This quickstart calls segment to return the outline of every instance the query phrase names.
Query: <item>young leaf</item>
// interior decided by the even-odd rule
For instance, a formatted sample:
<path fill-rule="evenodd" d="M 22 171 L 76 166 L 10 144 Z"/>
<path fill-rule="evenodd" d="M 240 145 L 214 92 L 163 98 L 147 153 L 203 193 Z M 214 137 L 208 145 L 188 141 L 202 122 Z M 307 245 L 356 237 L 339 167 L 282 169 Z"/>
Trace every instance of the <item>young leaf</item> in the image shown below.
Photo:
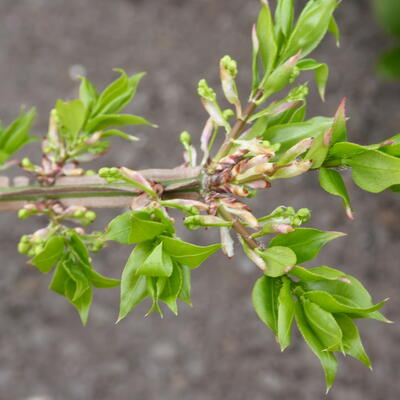
<path fill-rule="evenodd" d="M 325 97 L 325 90 L 329 75 L 329 68 L 327 64 L 318 62 L 313 59 L 303 59 L 298 64 L 298 68 L 301 70 L 315 70 L 315 78 L 318 88 L 321 99 L 324 101 Z"/>
<path fill-rule="evenodd" d="M 120 285 L 120 280 L 105 277 L 97 272 L 93 269 L 90 267 L 86 265 L 84 265 L 85 271 L 84 269 L 85 274 L 93 286 L 97 288 L 112 288 Z"/>
<path fill-rule="evenodd" d="M 381 308 L 385 303 L 385 301 L 369 307 L 363 307 L 358 304 L 347 297 L 336 295 L 332 295 L 327 292 L 323 291 L 315 290 L 307 291 L 304 295 L 305 298 L 317 304 L 325 310 L 329 312 L 334 313 L 362 314 L 369 314 Z"/>
<path fill-rule="evenodd" d="M 278 299 L 279 293 L 282 286 L 282 282 L 281 278 L 271 278 L 267 276 L 260 277 L 254 286 L 252 293 L 252 299 L 253 305 L 258 316 L 273 332 L 276 336 L 278 332 Z"/>
<path fill-rule="evenodd" d="M 356 325 L 351 318 L 344 314 L 336 314 L 335 318 L 343 334 L 342 343 L 343 341 L 343 347 L 345 352 L 361 362 L 369 368 L 372 368 L 370 360 L 364 348 Z"/>
<path fill-rule="evenodd" d="M 85 129 L 90 132 L 94 132 L 98 131 L 112 127 L 120 126 L 135 125 L 151 125 L 151 123 L 145 119 L 139 116 L 126 114 L 108 114 L 106 115 L 100 115 L 90 120 L 90 122 L 86 125 Z"/>
<path fill-rule="evenodd" d="M 262 7 L 258 19 L 256 27 L 258 40 L 260 46 L 259 50 L 264 68 L 265 72 L 265 76 L 268 76 L 271 72 L 274 66 L 278 51 L 271 12 L 268 3 L 264 0 L 262 3 Z"/>
<path fill-rule="evenodd" d="M 140 211 L 130 211 L 118 216 L 111 221 L 106 230 L 106 240 L 112 240 L 124 244 L 132 244 L 144 242 L 153 239 L 161 234 L 165 229 L 165 225 L 151 220 L 148 212 Z"/>
<path fill-rule="evenodd" d="M 180 300 L 186 303 L 191 306 L 192 306 L 191 297 L 191 271 L 189 267 L 185 266 L 181 266 L 182 272 L 182 287 L 178 297 Z"/>
<path fill-rule="evenodd" d="M 196 268 L 201 265 L 204 261 L 221 247 L 220 243 L 208 246 L 199 246 L 188 243 L 178 239 L 164 236 L 161 236 L 164 246 L 165 251 L 170 254 L 172 258 L 180 263 L 180 264 L 188 266 L 190 268 Z"/>
<path fill-rule="evenodd" d="M 269 247 L 276 246 L 283 246 L 291 248 L 295 253 L 297 257 L 297 263 L 301 264 L 314 258 L 317 256 L 320 250 L 325 244 L 334 239 L 345 236 L 345 234 L 338 232 L 325 232 L 310 228 L 297 228 L 295 231 L 285 234 L 278 235 L 271 240 Z"/>
<path fill-rule="evenodd" d="M 325 132 L 332 124 L 333 120 L 332 118 L 316 117 L 304 122 L 279 125 L 273 126 L 266 129 L 263 135 L 263 139 L 270 141 L 272 144 L 279 143 L 281 144 L 279 154 L 284 152 L 301 140 L 312 136 L 314 139 Z"/>
<path fill-rule="evenodd" d="M 285 60 L 289 58 L 301 50 L 302 52 L 302 57 L 305 57 L 315 49 L 324 37 L 327 31 L 334 11 L 337 6 L 337 0 L 317 0 L 315 1 L 310 1 L 303 10 L 299 17 L 296 25 L 288 40 L 287 44 L 283 53 L 282 59 Z"/>
<path fill-rule="evenodd" d="M 61 258 L 64 252 L 65 244 L 64 238 L 59 236 L 52 236 L 46 243 L 44 249 L 31 260 L 30 263 L 36 267 L 43 273 L 48 273 L 53 267 Z"/>
<path fill-rule="evenodd" d="M 325 375 L 327 389 L 327 393 L 334 382 L 335 377 L 337 368 L 337 361 L 335 357 L 332 353 L 328 351 L 324 351 L 324 345 L 320 341 L 311 328 L 307 320 L 303 309 L 301 304 L 298 300 L 295 304 L 295 316 L 298 328 L 304 339 L 310 348 L 319 359 L 323 368 Z"/>
<path fill-rule="evenodd" d="M 295 304 L 292 296 L 291 285 L 291 281 L 285 277 L 283 277 L 283 284 L 278 297 L 278 308 L 277 331 L 277 337 L 282 351 L 290 345 L 292 324 L 294 318 Z"/>
<path fill-rule="evenodd" d="M 8 158 L 22 148 L 26 144 L 35 139 L 28 135 L 30 129 L 33 121 L 36 116 L 36 112 L 35 109 L 32 109 L 27 112 L 22 114 L 12 123 L 4 130 L 0 129 L 0 165 L 4 163 Z"/>
<path fill-rule="evenodd" d="M 342 337 L 342 333 L 340 327 L 331 313 L 322 308 L 317 304 L 311 301 L 308 301 L 308 296 L 306 299 L 302 299 L 302 303 L 305 315 L 310 326 L 324 347 L 324 350 L 328 350 L 330 351 L 338 346 L 341 347 Z"/>
<path fill-rule="evenodd" d="M 117 323 L 124 318 L 129 312 L 147 296 L 147 284 L 145 276 L 137 275 L 136 272 L 139 267 L 151 252 L 153 248 L 153 244 L 150 242 L 145 242 L 138 244 L 132 252 L 124 268 L 121 279 L 120 309 Z"/>
<path fill-rule="evenodd" d="M 145 74 L 146 73 L 139 73 L 129 78 L 123 70 L 116 70 L 122 74 L 118 79 L 111 83 L 101 94 L 96 104 L 96 106 L 93 110 L 92 117 L 102 114 L 115 114 L 121 111 L 133 98 L 135 96 L 138 84 Z"/>
<path fill-rule="evenodd" d="M 279 0 L 277 6 L 275 14 L 276 25 L 285 37 L 288 37 L 291 31 L 293 23 L 294 15 L 294 7 L 293 0 Z"/>
<path fill-rule="evenodd" d="M 56 111 L 60 122 L 62 135 L 69 141 L 71 142 L 76 139 L 80 131 L 83 127 L 85 121 L 86 115 L 86 110 L 84 105 L 81 100 L 75 100 L 68 102 L 64 102 L 61 100 L 59 100 L 56 105 Z"/>
<path fill-rule="evenodd" d="M 340 30 L 334 17 L 332 15 L 332 17 L 329 24 L 328 29 L 329 32 L 332 33 L 336 40 L 336 44 L 338 48 L 340 45 Z"/>
<path fill-rule="evenodd" d="M 293 267 L 296 262 L 296 254 L 288 247 L 277 246 L 273 246 L 263 251 L 256 251 L 262 258 L 266 263 L 265 275 L 272 277 L 278 277 L 284 275 L 289 269 Z"/>
<path fill-rule="evenodd" d="M 178 315 L 177 299 L 182 288 L 183 282 L 183 275 L 181 267 L 175 262 L 173 269 L 172 275 L 167 278 L 159 278 L 158 282 L 159 280 L 165 280 L 162 291 L 160 291 L 159 298 L 161 301 L 165 302 L 174 314 Z"/>
<path fill-rule="evenodd" d="M 136 137 L 132 135 L 127 134 L 124 132 L 120 130 L 116 129 L 111 129 L 103 132 L 101 136 L 103 138 L 111 137 L 115 137 L 116 136 L 129 141 L 137 141 L 140 140 Z"/>
<path fill-rule="evenodd" d="M 84 77 L 80 77 L 81 81 L 79 92 L 79 97 L 81 101 L 84 105 L 86 109 L 88 109 L 93 105 L 95 104 L 98 98 L 98 94 L 96 89 L 90 81 Z"/>
<path fill-rule="evenodd" d="M 163 242 L 160 242 L 152 251 L 147 257 L 138 267 L 136 270 L 136 275 L 141 275 L 157 277 L 168 277 L 172 275 L 173 269 L 173 264 L 171 258 L 168 253 L 165 252 L 163 248 Z"/>
<path fill-rule="evenodd" d="M 375 307 L 379 308 L 383 305 L 381 303 L 374 307 L 370 294 L 362 284 L 355 278 L 349 275 L 346 275 L 347 282 L 339 280 L 335 281 L 320 281 L 307 283 L 307 290 L 322 291 L 332 295 L 337 300 L 349 306 L 366 309 L 374 308 Z M 364 315 L 357 315 L 357 317 L 366 318 L 371 318 L 379 320 L 383 322 L 389 322 L 381 313 L 375 311 Z"/>
<path fill-rule="evenodd" d="M 310 268 L 305 268 L 300 266 L 296 266 L 291 269 L 289 273 L 294 276 L 300 279 L 300 281 L 307 282 L 313 282 L 323 280 L 336 280 L 342 278 L 346 276 L 346 274 L 338 270 L 325 266 Z"/>
<path fill-rule="evenodd" d="M 381 152 L 377 150 L 368 150 L 349 159 L 348 164 L 352 169 L 352 177 L 354 181 L 361 189 L 374 193 L 378 193 L 388 188 L 393 185 L 400 184 L 400 159 Z"/>
<path fill-rule="evenodd" d="M 354 219 L 353 211 L 348 193 L 342 177 L 339 172 L 331 169 L 324 168 L 320 168 L 319 175 L 319 182 L 322 188 L 329 193 L 333 195 L 337 196 L 341 198 L 346 211 L 346 215 L 351 219 Z"/>

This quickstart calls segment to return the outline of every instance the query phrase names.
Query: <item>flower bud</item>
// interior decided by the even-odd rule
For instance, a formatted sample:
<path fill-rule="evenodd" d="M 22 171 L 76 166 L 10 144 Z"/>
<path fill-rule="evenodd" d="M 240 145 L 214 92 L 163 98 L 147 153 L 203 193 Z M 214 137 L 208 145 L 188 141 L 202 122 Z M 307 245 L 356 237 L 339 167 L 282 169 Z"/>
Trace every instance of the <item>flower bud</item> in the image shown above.
<path fill-rule="evenodd" d="M 220 234 L 222 247 L 222 251 L 228 258 L 232 258 L 234 255 L 234 243 L 229 231 L 229 228 L 225 227 L 221 227 L 220 230 Z"/>
<path fill-rule="evenodd" d="M 23 220 L 24 220 L 30 217 L 32 213 L 27 210 L 23 208 L 18 211 L 18 218 L 22 219 Z"/>
<path fill-rule="evenodd" d="M 228 227 L 232 226 L 232 222 L 228 221 L 216 216 L 208 215 L 197 215 L 193 216 L 185 217 L 184 223 L 187 228 L 193 230 L 197 229 L 201 227 Z"/>
<path fill-rule="evenodd" d="M 271 180 L 278 179 L 290 178 L 295 177 L 302 174 L 306 172 L 311 168 L 312 162 L 311 160 L 298 160 L 300 161 L 295 161 L 287 165 L 276 170 L 276 172 L 271 176 L 270 177 Z"/>
<path fill-rule="evenodd" d="M 240 101 L 238 95 L 235 79 L 238 73 L 237 64 L 230 56 L 226 55 L 221 59 L 220 64 L 220 75 L 223 91 L 225 96 L 229 103 L 233 104 L 237 106 L 237 111 L 240 111 Z"/>
<path fill-rule="evenodd" d="M 312 145 L 313 141 L 313 138 L 305 138 L 297 143 L 286 151 L 280 158 L 277 162 L 277 166 L 282 166 L 287 164 L 295 159 L 304 153 L 308 150 L 309 150 Z"/>
<path fill-rule="evenodd" d="M 191 143 L 191 137 L 188 131 L 183 131 L 180 136 L 180 142 L 184 145 L 190 145 Z"/>

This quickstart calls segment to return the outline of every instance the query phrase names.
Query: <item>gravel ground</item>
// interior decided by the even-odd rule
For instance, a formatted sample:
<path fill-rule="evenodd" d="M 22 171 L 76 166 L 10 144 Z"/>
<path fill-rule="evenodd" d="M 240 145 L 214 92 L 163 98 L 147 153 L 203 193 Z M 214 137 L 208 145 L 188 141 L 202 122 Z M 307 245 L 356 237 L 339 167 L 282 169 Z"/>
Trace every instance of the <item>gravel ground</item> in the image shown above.
<path fill-rule="evenodd" d="M 144 307 L 140 307 L 122 323 L 115 325 L 119 290 L 97 292 L 88 327 L 82 327 L 74 310 L 63 298 L 47 291 L 49 277 L 42 276 L 25 264 L 25 258 L 17 254 L 15 247 L 20 234 L 40 228 L 42 220 L 19 222 L 11 212 L 0 214 L 1 269 L 0 292 L 0 400 L 44 400 L 163 399 L 198 400 L 226 398 L 230 400 L 292 399 L 305 400 L 324 398 L 324 381 L 318 362 L 296 334 L 292 346 L 282 355 L 271 334 L 257 318 L 251 306 L 250 292 L 259 272 L 240 255 L 230 264 L 217 255 L 193 275 L 193 309 L 183 307 L 178 318 L 168 315 L 162 321 L 156 316 L 143 318 Z M 144 140 L 129 149 L 116 139 L 114 150 L 102 163 L 144 168 L 152 166 L 171 167 L 181 163 L 180 155 L 174 151 L 178 145 L 178 133 L 185 128 L 198 136 L 205 117 L 195 92 L 196 83 L 202 76 L 216 84 L 218 59 L 227 53 L 237 59 L 241 68 L 240 85 L 243 94 L 249 83 L 249 33 L 258 9 L 257 1 L 175 0 L 0 0 L 0 116 L 6 123 L 17 114 L 20 105 L 37 106 L 40 115 L 34 129 L 38 135 L 45 132 L 48 111 L 58 97 L 71 98 L 78 88 L 70 76 L 82 70 L 100 87 L 115 77 L 112 68 L 121 66 L 131 73 L 144 70 L 149 72 L 130 110 L 160 124 L 159 130 L 143 129 L 136 131 Z M 378 299 L 390 297 L 392 301 L 384 308 L 389 319 L 399 320 L 400 250 L 400 204 L 391 193 L 375 196 L 352 187 L 351 193 L 357 213 L 354 223 L 346 220 L 337 200 L 321 192 L 314 175 L 275 185 L 254 207 L 259 210 L 285 204 L 300 207 L 308 206 L 314 210 L 313 226 L 347 232 L 349 236 L 329 245 L 317 261 L 342 268 L 360 278 Z M 315 57 L 331 64 L 331 76 L 325 105 L 314 95 L 310 108 L 315 113 L 333 114 L 342 97 L 348 96 L 351 138 L 363 144 L 376 142 L 398 132 L 400 127 L 399 101 L 400 84 L 379 82 L 374 73 L 374 63 L 379 53 L 388 43 L 376 25 L 365 1 L 344 1 L 337 14 L 343 33 L 341 50 L 337 50 L 332 39 L 326 41 Z M 399 398 L 400 329 L 398 324 L 390 325 L 364 321 L 360 324 L 367 349 L 374 363 L 374 373 L 349 358 L 342 359 L 337 382 L 328 397 L 333 400 L 394 400 Z M 130 250 L 121 246 L 112 246 L 95 259 L 96 269 L 114 276 L 119 275 Z M 103 212 L 97 226 L 102 227 L 116 213 Z M 207 244 L 217 238 L 198 234 L 192 236 Z M 33 147 L 27 151 L 32 156 L 37 155 Z"/>

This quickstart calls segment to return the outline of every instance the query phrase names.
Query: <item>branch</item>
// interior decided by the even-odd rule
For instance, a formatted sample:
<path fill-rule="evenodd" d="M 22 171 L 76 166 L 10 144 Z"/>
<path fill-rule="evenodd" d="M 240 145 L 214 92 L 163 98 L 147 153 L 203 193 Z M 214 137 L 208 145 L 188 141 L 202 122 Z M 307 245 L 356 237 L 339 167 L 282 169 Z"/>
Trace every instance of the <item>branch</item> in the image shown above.
<path fill-rule="evenodd" d="M 79 205 L 92 208 L 120 208 L 129 207 L 133 198 L 140 192 L 128 184 L 124 183 L 106 183 L 99 175 L 92 176 L 68 177 L 59 177 L 53 186 L 45 186 L 29 185 L 28 177 L 20 177 L 14 178 L 14 186 L 9 186 L 9 178 L 0 176 L 0 210 L 18 210 L 28 202 L 48 200 L 59 200 L 65 205 Z M 164 188 L 163 198 L 167 199 L 176 198 L 183 198 L 198 199 L 200 187 L 200 168 L 178 168 L 171 169 L 147 169 L 139 172 L 147 179 L 162 184 Z"/>

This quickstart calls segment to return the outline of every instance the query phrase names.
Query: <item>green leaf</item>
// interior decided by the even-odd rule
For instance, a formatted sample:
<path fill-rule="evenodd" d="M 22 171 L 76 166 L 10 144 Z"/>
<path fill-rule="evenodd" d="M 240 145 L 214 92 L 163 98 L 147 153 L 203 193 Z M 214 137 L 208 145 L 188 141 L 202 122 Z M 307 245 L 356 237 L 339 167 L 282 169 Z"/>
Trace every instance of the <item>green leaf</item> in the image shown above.
<path fill-rule="evenodd" d="M 325 291 L 313 290 L 305 293 L 304 297 L 320 306 L 325 310 L 334 313 L 363 314 L 369 314 L 381 308 L 385 303 L 385 301 L 369 307 L 362 307 L 357 304 L 354 300 L 343 296 L 336 295 L 334 296 Z"/>
<path fill-rule="evenodd" d="M 297 23 L 287 42 L 282 58 L 284 60 L 289 58 L 301 50 L 302 54 L 302 57 L 305 57 L 315 49 L 324 37 L 329 27 L 333 13 L 338 4 L 336 0 L 318 0 L 314 1 L 310 1 L 299 16 Z"/>
<path fill-rule="evenodd" d="M 321 168 L 319 172 L 319 182 L 322 188 L 329 193 L 333 195 L 337 196 L 341 198 L 346 211 L 347 216 L 351 219 L 353 219 L 353 211 L 348 193 L 342 177 L 339 172 L 334 170 L 325 168 Z"/>
<path fill-rule="evenodd" d="M 259 51 L 264 68 L 265 72 L 265 77 L 269 75 L 273 69 L 278 52 L 278 48 L 275 35 L 273 22 L 271 12 L 268 3 L 262 0 L 262 6 L 257 22 L 256 26 L 257 36 L 259 40 L 260 47 Z"/>
<path fill-rule="evenodd" d="M 178 239 L 164 236 L 161 237 L 164 244 L 164 248 L 166 252 L 170 254 L 173 259 L 177 261 L 181 264 L 193 269 L 199 266 L 209 257 L 218 250 L 221 246 L 220 244 L 216 244 L 208 246 L 199 246 L 188 243 Z"/>
<path fill-rule="evenodd" d="M 324 100 L 325 98 L 325 90 L 329 75 L 329 68 L 327 64 L 318 62 L 313 59 L 304 59 L 299 62 L 297 66 L 301 70 L 315 70 L 315 78 L 321 99 Z"/>
<path fill-rule="evenodd" d="M 140 116 L 125 114 L 108 114 L 106 115 L 100 115 L 89 121 L 86 126 L 85 129 L 90 132 L 94 132 L 109 128 L 110 127 L 120 126 L 135 125 L 153 125 L 148 121 Z"/>
<path fill-rule="evenodd" d="M 182 287 L 178 297 L 180 300 L 186 303 L 191 306 L 192 306 L 191 297 L 191 272 L 190 268 L 184 265 L 185 266 L 181 266 L 182 270 Z"/>
<path fill-rule="evenodd" d="M 361 189 L 374 193 L 379 193 L 393 185 L 400 184 L 400 159 L 381 152 L 377 150 L 368 150 L 349 159 L 348 162 L 352 169 L 352 177 L 354 181 Z"/>
<path fill-rule="evenodd" d="M 288 247 L 276 246 L 272 246 L 267 249 L 263 251 L 256 251 L 262 258 L 266 263 L 267 266 L 264 272 L 266 276 L 274 277 L 278 277 L 284 275 L 296 262 L 296 254 Z"/>
<path fill-rule="evenodd" d="M 159 291 L 157 287 L 157 282 L 158 282 L 160 278 L 152 277 L 146 277 L 147 287 L 147 291 L 150 296 L 152 299 L 152 305 L 148 312 L 147 311 L 146 316 L 150 315 L 152 312 L 157 311 L 160 316 L 162 317 L 163 315 L 162 311 L 159 305 L 159 298 L 158 300 Z"/>
<path fill-rule="evenodd" d="M 340 45 L 340 30 L 334 17 L 332 15 L 332 17 L 329 24 L 328 29 L 329 32 L 332 33 L 336 40 L 336 44 L 338 48 Z"/>
<path fill-rule="evenodd" d="M 82 289 L 85 287 L 83 279 L 78 278 L 79 273 L 72 273 L 67 261 L 60 262 L 54 272 L 52 280 L 49 286 L 50 289 L 63 296 L 65 296 L 78 311 L 83 324 L 84 326 L 87 322 L 92 300 L 92 290 L 90 286 L 85 290 Z M 81 294 L 78 298 L 77 294 Z M 74 275 L 74 278 L 70 277 Z"/>
<path fill-rule="evenodd" d="M 342 340 L 343 344 L 343 348 L 345 352 L 361 362 L 369 368 L 371 369 L 372 366 L 369 358 L 364 348 L 356 325 L 351 318 L 344 314 L 336 314 L 335 318 L 341 329 L 343 336 Z"/>
<path fill-rule="evenodd" d="M 331 313 L 322 308 L 317 304 L 311 301 L 308 301 L 308 297 L 302 300 L 305 315 L 310 326 L 324 347 L 324 350 L 330 351 L 338 346 L 341 347 L 342 337 L 342 333 L 340 327 Z"/>
<path fill-rule="evenodd" d="M 326 132 L 332 124 L 333 120 L 332 118 L 316 117 L 304 122 L 295 123 L 279 125 L 267 128 L 263 135 L 263 139 L 270 141 L 272 144 L 279 143 L 281 144 L 279 152 L 280 154 L 284 152 L 301 140 L 310 137 L 316 138 Z"/>
<path fill-rule="evenodd" d="M 400 25 L 398 17 L 400 13 L 400 3 L 396 0 L 374 0 L 373 3 L 375 10 L 375 12 L 381 23 L 388 33 L 395 37 L 400 38 Z"/>
<path fill-rule="evenodd" d="M 75 300 L 71 301 L 72 303 L 78 311 L 83 325 L 86 325 L 88 318 L 92 302 L 93 296 L 93 292 L 91 288 L 88 289 L 88 290 L 84 292 L 82 296 Z"/>
<path fill-rule="evenodd" d="M 60 99 L 56 104 L 56 110 L 59 120 L 61 127 L 61 132 L 64 137 L 70 142 L 74 141 L 77 137 L 84 124 L 86 115 L 86 111 L 84 103 L 80 100 L 75 100 L 68 102 L 64 102 Z"/>
<path fill-rule="evenodd" d="M 132 252 L 124 268 L 121 279 L 120 309 L 119 312 L 118 322 L 124 318 L 125 318 L 128 313 L 147 296 L 147 280 L 145 276 L 137 275 L 136 272 L 139 267 L 146 259 L 153 249 L 153 244 L 150 242 L 144 242 L 137 245 Z"/>
<path fill-rule="evenodd" d="M 161 234 L 165 229 L 165 225 L 151 220 L 149 212 L 139 211 L 129 211 L 113 219 L 108 226 L 106 232 L 106 240 L 112 240 L 124 244 L 132 244 L 144 242 L 153 239 Z"/>
<path fill-rule="evenodd" d="M 267 276 L 260 277 L 254 286 L 252 293 L 252 299 L 253 305 L 258 316 L 273 332 L 276 336 L 278 332 L 278 298 L 282 284 L 281 278 L 271 278 Z"/>
<path fill-rule="evenodd" d="M 33 257 L 30 263 L 36 267 L 43 273 L 48 273 L 53 267 L 61 258 L 64 252 L 65 244 L 64 238 L 59 236 L 52 236 L 46 243 L 43 250 L 37 255 Z"/>
<path fill-rule="evenodd" d="M 136 275 L 141 275 L 157 277 L 168 277 L 172 275 L 173 269 L 173 264 L 171 258 L 168 253 L 165 252 L 163 248 L 163 242 L 160 242 L 152 251 L 147 257 L 144 262 L 140 264 L 136 271 Z"/>
<path fill-rule="evenodd" d="M 85 273 L 92 285 L 97 288 L 112 288 L 120 285 L 120 280 L 105 277 L 90 267 L 86 265 L 84 265 L 85 269 Z"/>
<path fill-rule="evenodd" d="M 52 279 L 49 285 L 49 289 L 54 291 L 59 294 L 63 296 L 65 295 L 65 284 L 68 280 L 72 280 L 69 276 L 69 275 L 65 269 L 64 264 L 63 262 L 60 262 L 57 266 L 53 274 L 53 275 Z"/>
<path fill-rule="evenodd" d="M 337 159 L 343 159 L 343 165 L 346 165 L 348 159 L 350 159 L 355 156 L 367 152 L 368 148 L 354 143 L 344 142 L 338 142 L 332 146 L 329 152 L 329 157 Z"/>
<path fill-rule="evenodd" d="M 130 141 L 137 141 L 139 140 L 137 137 L 127 134 L 126 133 L 116 129 L 113 129 L 105 131 L 102 134 L 102 138 L 113 137 L 118 136 L 116 137 L 120 137 L 123 139 Z"/>
<path fill-rule="evenodd" d="M 377 67 L 378 72 L 383 78 L 391 80 L 398 79 L 400 78 L 400 47 L 393 47 L 383 53 L 379 60 Z"/>
<path fill-rule="evenodd" d="M 335 377 L 337 368 L 337 361 L 335 357 L 332 353 L 328 351 L 324 351 L 324 345 L 320 341 L 311 328 L 307 320 L 303 309 L 300 302 L 295 302 L 295 316 L 296 320 L 299 330 L 303 337 L 306 342 L 310 348 L 319 359 L 323 368 L 325 375 L 327 390 L 328 392 L 334 382 Z"/>
<path fill-rule="evenodd" d="M 91 262 L 88 249 L 79 235 L 75 233 L 72 233 L 69 240 L 69 244 L 70 248 L 74 253 L 77 258 L 84 264 L 90 266 Z"/>
<path fill-rule="evenodd" d="M 183 282 L 183 273 L 181 267 L 176 263 L 174 263 L 172 275 L 167 278 L 158 278 L 157 286 L 160 281 L 165 280 L 162 284 L 162 289 L 159 293 L 159 299 L 167 304 L 167 305 L 171 310 L 174 314 L 178 315 L 177 299 L 182 288 Z"/>
<path fill-rule="evenodd" d="M 282 351 L 290 345 L 291 337 L 291 331 L 294 317 L 295 305 L 292 295 L 291 286 L 291 281 L 284 277 L 283 280 L 283 284 L 278 297 L 278 308 L 277 331 L 277 337 Z"/>
<path fill-rule="evenodd" d="M 81 82 L 79 92 L 79 96 L 86 109 L 88 109 L 93 105 L 95 104 L 98 98 L 98 94 L 96 89 L 90 81 L 84 77 L 80 78 Z"/>
<path fill-rule="evenodd" d="M 321 167 L 327 156 L 331 142 L 332 134 L 332 128 L 330 128 L 322 135 L 320 135 L 316 138 L 314 140 L 311 147 L 304 157 L 304 160 L 312 160 L 312 169 L 317 169 Z"/>
<path fill-rule="evenodd" d="M 352 307 L 365 310 L 367 309 L 380 308 L 385 302 L 380 303 L 376 305 L 373 304 L 370 294 L 362 284 L 355 278 L 349 275 L 346 275 L 346 281 L 325 281 L 309 282 L 307 284 L 307 290 L 326 292 L 334 297 L 334 299 L 342 304 Z M 374 311 L 366 314 L 363 310 L 363 314 L 355 313 L 356 318 L 372 318 L 384 322 L 389 322 L 381 313 Z M 336 311 L 340 313 L 345 311 Z M 350 282 L 350 284 L 345 282 Z"/>
<path fill-rule="evenodd" d="M 139 73 L 130 77 L 129 78 L 123 70 L 116 70 L 122 74 L 118 79 L 111 83 L 101 94 L 92 113 L 92 117 L 102 114 L 114 114 L 119 112 L 132 100 L 136 93 L 137 87 L 140 81 L 145 74 L 146 73 Z"/>
<path fill-rule="evenodd" d="M 300 281 L 307 282 L 313 282 L 323 280 L 336 280 L 346 276 L 346 274 L 338 270 L 325 266 L 310 268 L 305 268 L 300 266 L 296 266 L 289 271 L 290 275 L 293 275 L 300 279 Z"/>
<path fill-rule="evenodd" d="M 0 130 L 0 165 L 4 163 L 8 158 L 22 148 L 26 144 L 35 138 L 28 136 L 29 131 L 31 127 L 33 121 L 36 116 L 36 112 L 34 108 L 25 113 L 21 113 L 19 117 L 13 122 L 3 131 Z"/>
<path fill-rule="evenodd" d="M 346 103 L 347 99 L 344 98 L 337 109 L 332 127 L 332 138 L 331 142 L 334 144 L 341 142 L 347 142 L 347 129 L 346 122 L 347 124 L 346 109 Z"/>
<path fill-rule="evenodd" d="M 293 23 L 294 15 L 294 7 L 293 0 L 278 0 L 278 2 L 275 14 L 275 18 L 277 26 L 284 36 L 288 37 L 291 31 Z"/>
<path fill-rule="evenodd" d="M 82 296 L 87 290 L 91 289 L 90 283 L 87 277 L 84 272 L 84 267 L 80 263 L 75 263 L 71 260 L 72 261 L 65 262 L 65 268 L 67 272 L 75 283 L 75 289 L 73 294 L 70 300 L 73 302 Z"/>
<path fill-rule="evenodd" d="M 317 256 L 320 250 L 325 244 L 334 239 L 345 236 L 345 234 L 340 232 L 325 232 L 310 228 L 297 228 L 295 231 L 285 234 L 278 235 L 271 240 L 269 247 L 276 246 L 283 246 L 291 248 L 295 253 L 297 257 L 297 263 L 301 264 L 314 258 Z"/>

